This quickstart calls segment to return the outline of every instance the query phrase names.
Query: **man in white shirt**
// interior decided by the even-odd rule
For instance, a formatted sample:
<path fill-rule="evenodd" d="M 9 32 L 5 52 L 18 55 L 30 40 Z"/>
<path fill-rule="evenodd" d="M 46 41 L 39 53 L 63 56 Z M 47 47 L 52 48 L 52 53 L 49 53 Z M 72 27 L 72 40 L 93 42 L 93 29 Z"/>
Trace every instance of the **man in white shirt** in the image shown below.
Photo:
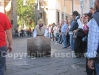
<path fill-rule="evenodd" d="M 48 35 L 48 31 L 45 25 L 44 24 L 43 20 L 41 19 L 39 19 L 38 24 L 38 26 L 37 24 L 33 33 L 33 37 L 42 36 L 43 36 L 47 37 Z"/>
<path fill-rule="evenodd" d="M 90 20 L 89 25 L 90 23 L 89 28 L 88 41 L 88 42 L 87 55 L 86 53 L 88 60 L 88 65 L 90 69 L 94 69 L 94 64 L 95 62 L 95 66 L 97 75 L 99 75 L 99 0 L 95 0 L 95 7 L 97 12 L 95 12 L 95 14 L 93 16 L 92 20 Z"/>
<path fill-rule="evenodd" d="M 52 33 L 51 35 L 52 30 L 52 26 L 50 24 L 48 27 L 48 35 L 51 40 L 52 35 L 51 37 Z"/>

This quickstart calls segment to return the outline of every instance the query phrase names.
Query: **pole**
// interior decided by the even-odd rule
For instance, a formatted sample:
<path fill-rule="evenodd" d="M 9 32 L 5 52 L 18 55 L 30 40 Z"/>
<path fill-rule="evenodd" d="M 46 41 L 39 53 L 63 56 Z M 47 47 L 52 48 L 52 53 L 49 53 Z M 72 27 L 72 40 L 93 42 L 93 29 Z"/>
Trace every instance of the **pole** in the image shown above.
<path fill-rule="evenodd" d="M 83 6 L 82 8 L 82 17 L 83 15 Z"/>
<path fill-rule="evenodd" d="M 83 15 L 83 10 L 84 2 L 82 0 L 82 17 Z"/>
<path fill-rule="evenodd" d="M 74 6 L 73 8 L 74 4 L 74 1 L 72 0 L 72 13 L 74 10 Z"/>
<path fill-rule="evenodd" d="M 83 1 L 81 1 L 81 16 L 83 16 Z"/>
<path fill-rule="evenodd" d="M 65 20 L 66 12 L 65 0 L 64 1 L 64 22 L 66 19 Z"/>
<path fill-rule="evenodd" d="M 37 4 L 35 6 L 35 25 L 37 25 L 38 16 L 40 8 L 39 1 L 40 3 L 40 0 L 36 0 Z"/>
<path fill-rule="evenodd" d="M 37 6 L 35 6 L 35 25 L 37 25 Z"/>

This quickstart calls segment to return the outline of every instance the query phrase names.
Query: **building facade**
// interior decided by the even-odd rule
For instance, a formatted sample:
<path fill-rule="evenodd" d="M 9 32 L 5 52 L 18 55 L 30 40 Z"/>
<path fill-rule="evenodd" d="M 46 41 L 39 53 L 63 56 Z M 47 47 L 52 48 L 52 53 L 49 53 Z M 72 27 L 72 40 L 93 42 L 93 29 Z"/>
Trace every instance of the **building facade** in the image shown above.
<path fill-rule="evenodd" d="M 42 17 L 45 23 L 45 25 L 48 25 L 54 23 L 60 23 L 61 20 L 66 20 L 68 15 L 70 14 L 66 14 L 66 5 L 65 7 L 66 1 L 64 0 L 40 0 L 41 4 L 40 2 L 41 5 L 39 6 L 41 6 L 39 12 L 39 16 L 43 15 L 42 16 L 41 19 Z"/>
<path fill-rule="evenodd" d="M 73 11 L 78 11 L 82 16 L 82 13 L 88 13 L 90 8 L 90 0 L 83 0 L 83 5 L 81 7 L 81 3 L 80 0 L 73 0 L 73 4 L 72 5 L 72 0 L 66 0 L 66 13 L 68 14 L 72 14 Z M 71 9 L 72 9 L 72 10 L 71 11 Z"/>
<path fill-rule="evenodd" d="M 90 7 L 94 7 L 95 0 L 90 0 Z"/>
<path fill-rule="evenodd" d="M 72 0 L 39 0 L 42 2 L 39 4 L 42 4 L 41 7 L 42 10 L 40 10 L 40 15 L 38 16 L 40 16 L 42 12 L 42 17 L 40 18 L 43 18 L 45 22 L 46 25 L 48 25 L 52 23 L 56 23 L 56 24 L 61 22 L 61 20 L 65 20 L 68 19 L 69 16 L 72 15 L 73 10 L 74 11 L 78 11 L 80 14 L 89 12 L 90 6 L 91 8 L 90 3 L 91 3 L 90 0 L 84 0 L 83 3 L 83 9 L 81 6 L 80 0 L 73 0 L 73 3 Z"/>
<path fill-rule="evenodd" d="M 61 22 L 61 20 L 65 20 L 68 19 L 68 16 L 72 15 L 73 10 L 74 11 L 78 11 L 81 15 L 83 11 L 83 13 L 85 13 L 89 12 L 89 8 L 94 6 L 94 0 L 84 0 L 83 5 L 83 9 L 81 9 L 81 5 L 80 0 L 37 0 L 39 4 L 38 3 L 35 7 L 36 10 L 35 11 L 36 15 L 35 13 L 35 21 L 36 23 L 38 19 L 42 18 L 44 20 L 45 24 L 46 25 L 53 24 L 51 23 L 56 23 L 56 24 Z M 9 18 L 13 26 L 13 29 L 17 28 L 17 5 L 16 0 L 0 0 L 0 10 L 1 12 L 6 13 L 6 14 Z"/>
<path fill-rule="evenodd" d="M 17 5 L 16 0 L 1 0 L 0 3 L 0 12 L 1 12 L 5 13 L 8 17 L 12 24 L 13 29 L 17 28 Z"/>

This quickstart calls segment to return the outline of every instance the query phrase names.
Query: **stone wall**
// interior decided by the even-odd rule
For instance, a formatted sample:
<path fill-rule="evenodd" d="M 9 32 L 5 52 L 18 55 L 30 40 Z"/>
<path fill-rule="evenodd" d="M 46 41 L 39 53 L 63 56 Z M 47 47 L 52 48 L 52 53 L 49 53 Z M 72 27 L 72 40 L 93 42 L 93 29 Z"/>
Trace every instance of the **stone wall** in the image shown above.
<path fill-rule="evenodd" d="M 66 0 L 66 13 L 72 15 L 72 0 Z M 80 1 L 78 0 L 74 0 L 73 3 L 74 1 L 73 6 L 73 10 L 76 11 L 78 11 L 81 15 L 81 10 Z M 83 4 L 84 5 L 83 8 L 83 13 L 85 13 L 89 12 L 90 5 L 90 1 L 89 0 L 85 0 Z"/>

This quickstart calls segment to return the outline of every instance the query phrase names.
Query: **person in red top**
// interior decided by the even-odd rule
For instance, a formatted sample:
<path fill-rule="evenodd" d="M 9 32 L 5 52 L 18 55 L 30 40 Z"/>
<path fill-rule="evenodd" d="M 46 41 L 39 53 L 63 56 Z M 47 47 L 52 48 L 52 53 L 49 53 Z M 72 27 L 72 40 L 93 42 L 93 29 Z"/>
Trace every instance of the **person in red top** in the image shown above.
<path fill-rule="evenodd" d="M 8 19 L 6 15 L 0 12 L 0 75 L 4 75 L 5 63 L 7 61 L 5 60 L 5 55 L 8 49 L 10 53 L 12 51 L 12 31 L 11 31 L 11 27 L 12 27 L 10 21 Z M 8 41 L 8 45 L 7 44 L 6 41 Z M 8 47 L 7 47 L 8 46 Z"/>

